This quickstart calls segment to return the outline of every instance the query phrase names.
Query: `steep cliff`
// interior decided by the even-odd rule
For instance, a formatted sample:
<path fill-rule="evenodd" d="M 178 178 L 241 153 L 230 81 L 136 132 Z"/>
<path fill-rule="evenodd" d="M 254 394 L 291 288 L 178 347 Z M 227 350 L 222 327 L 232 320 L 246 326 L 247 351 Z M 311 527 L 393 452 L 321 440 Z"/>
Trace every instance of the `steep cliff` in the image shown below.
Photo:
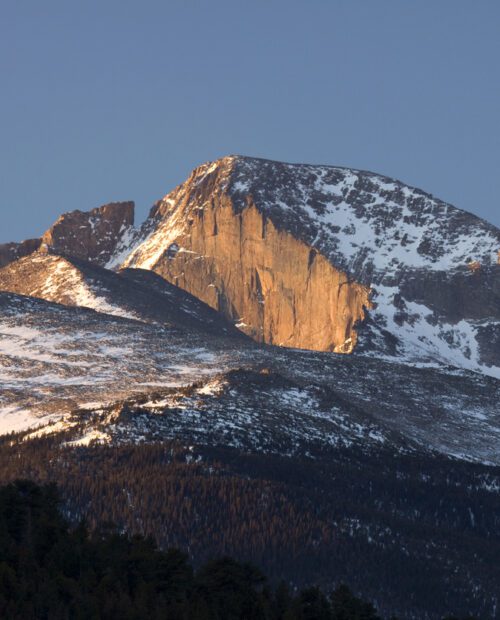
<path fill-rule="evenodd" d="M 500 231 L 483 220 L 398 181 L 368 172 L 328 166 L 297 165 L 236 156 L 199 166 L 185 182 L 159 201 L 129 248 L 110 260 L 109 266 L 123 265 L 153 270 L 221 311 L 256 340 L 284 346 L 343 352 L 359 351 L 366 355 L 396 356 L 412 363 L 443 362 L 500 376 L 500 351 L 489 345 L 500 338 L 500 308 L 498 302 Z M 469 298 L 487 272 L 488 287 L 481 287 L 483 303 Z"/>
<path fill-rule="evenodd" d="M 326 351 L 351 352 L 357 340 L 356 326 L 364 319 L 366 308 L 370 307 L 370 288 L 351 279 L 318 252 L 286 230 L 278 228 L 272 220 L 260 211 L 249 195 L 246 207 L 238 212 L 229 194 L 224 191 L 224 176 L 227 169 L 222 165 L 213 176 L 203 176 L 197 170 L 187 182 L 158 204 L 146 226 L 155 225 L 152 233 L 146 232 L 144 241 L 124 265 L 152 269 L 166 279 L 188 291 L 228 317 L 244 332 L 258 341 L 276 345 Z"/>
<path fill-rule="evenodd" d="M 42 238 L 44 248 L 67 257 L 76 257 L 113 270 L 129 267 L 152 271 L 219 311 L 239 329 L 257 341 L 282 346 L 392 358 L 412 364 L 448 364 L 500 377 L 500 230 L 481 219 L 396 180 L 368 172 L 329 166 L 290 164 L 232 155 L 196 168 L 187 180 L 158 202 L 141 228 L 133 228 L 133 203 L 113 203 L 87 213 L 76 211 L 63 215 Z M 3 247 L 4 263 L 33 248 L 29 245 Z"/>

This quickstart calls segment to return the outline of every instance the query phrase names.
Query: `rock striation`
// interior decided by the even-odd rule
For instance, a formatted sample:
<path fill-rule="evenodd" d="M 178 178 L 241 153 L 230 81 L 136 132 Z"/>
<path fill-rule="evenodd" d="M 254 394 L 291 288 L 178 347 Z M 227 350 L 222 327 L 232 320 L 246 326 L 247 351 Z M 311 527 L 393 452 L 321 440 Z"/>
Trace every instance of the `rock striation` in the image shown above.
<path fill-rule="evenodd" d="M 366 309 L 371 307 L 369 287 L 356 281 L 334 265 L 322 254 L 284 228 L 276 225 L 275 221 L 260 210 L 249 195 L 245 208 L 238 210 L 230 194 L 225 191 L 227 168 L 223 165 L 215 167 L 213 175 L 204 173 L 204 168 L 195 171 L 187 181 L 157 205 L 145 225 L 136 249 L 124 262 L 125 266 L 152 269 L 167 280 L 186 290 L 222 313 L 256 341 L 282 346 L 334 352 L 351 352 L 356 345 L 358 324 L 364 320 Z"/>
<path fill-rule="evenodd" d="M 159 201 L 127 250 L 120 249 L 120 260 L 111 259 L 110 264 L 150 269 L 214 307 L 257 341 L 284 346 L 339 352 L 352 352 L 403 359 L 413 363 L 448 363 L 500 377 L 500 350 L 489 343 L 500 341 L 500 307 L 498 303 L 500 231 L 486 221 L 395 180 L 372 173 L 336 167 L 289 164 L 234 155 L 196 168 L 186 181 Z"/>
<path fill-rule="evenodd" d="M 479 218 L 394 179 L 364 171 L 335 167 L 284 163 L 232 155 L 197 167 L 185 181 L 157 203 L 140 229 L 133 226 L 133 202 L 112 203 L 86 213 L 76 211 L 63 215 L 42 238 L 42 248 L 69 258 L 82 259 L 111 270 L 130 268 L 151 271 L 215 309 L 236 327 L 256 341 L 279 346 L 398 359 L 410 364 L 448 364 L 500 378 L 500 230 Z M 3 249 L 3 263 L 33 250 L 29 244 L 24 248 L 12 246 Z"/>

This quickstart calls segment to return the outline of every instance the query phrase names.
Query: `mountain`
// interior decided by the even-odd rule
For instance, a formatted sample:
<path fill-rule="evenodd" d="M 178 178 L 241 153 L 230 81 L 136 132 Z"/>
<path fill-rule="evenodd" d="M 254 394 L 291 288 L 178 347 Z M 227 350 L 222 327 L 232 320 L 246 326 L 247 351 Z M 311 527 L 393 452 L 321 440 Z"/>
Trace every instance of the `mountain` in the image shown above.
<path fill-rule="evenodd" d="M 483 220 L 392 179 L 362 171 L 323 166 L 295 165 L 242 157 L 228 157 L 197 168 L 185 182 L 158 202 L 127 251 L 123 249 L 107 265 L 150 269 L 214 307 L 259 342 L 317 350 L 343 352 L 354 352 L 359 339 L 365 353 L 401 358 L 416 363 L 439 361 L 500 377 L 500 266 L 498 262 L 500 231 Z"/>
<path fill-rule="evenodd" d="M 318 582 L 325 588 L 344 580 L 384 611 L 406 618 L 438 618 L 447 612 L 495 617 L 498 583 L 500 463 L 500 264 L 500 231 L 483 220 L 396 181 L 372 173 L 335 167 L 289 164 L 236 156 L 202 165 L 154 206 L 144 224 L 134 228 L 133 203 L 112 203 L 85 213 L 76 210 L 62 216 L 40 239 L 0 251 L 0 432 L 16 434 L 0 439 L 0 482 L 19 477 L 60 483 L 67 513 L 75 519 L 85 517 L 95 527 L 110 519 L 129 531 L 154 536 L 162 545 L 188 548 L 195 562 L 226 553 L 261 564 L 271 576 L 300 586 Z"/>
<path fill-rule="evenodd" d="M 40 247 L 41 243 L 41 239 L 29 239 L 19 243 L 14 242 L 2 244 L 0 244 L 0 268 L 6 265 L 32 253 Z"/>
<path fill-rule="evenodd" d="M 30 297 L 0 292 L 0 365 L 2 428 L 6 432 L 52 421 L 58 425 L 46 428 L 47 433 L 75 426 L 74 434 L 83 437 L 95 431 L 108 442 L 117 443 L 123 435 L 132 441 L 143 436 L 205 440 L 208 445 L 228 445 L 266 453 L 275 433 L 275 451 L 284 455 L 312 454 L 330 446 L 360 444 L 368 449 L 379 446 L 441 454 L 492 464 L 499 464 L 500 420 L 496 404 L 500 395 L 499 380 L 449 367 L 416 367 L 392 361 L 264 346 L 220 329 L 202 331 L 179 323 L 144 322 L 137 319 L 84 308 L 65 306 Z M 186 399 L 186 390 L 196 393 L 201 389 L 201 399 Z M 131 410 L 133 415 L 103 415 Z M 218 381 L 220 389 L 213 388 L 212 381 Z M 137 431 L 137 419 L 143 430 Z"/>

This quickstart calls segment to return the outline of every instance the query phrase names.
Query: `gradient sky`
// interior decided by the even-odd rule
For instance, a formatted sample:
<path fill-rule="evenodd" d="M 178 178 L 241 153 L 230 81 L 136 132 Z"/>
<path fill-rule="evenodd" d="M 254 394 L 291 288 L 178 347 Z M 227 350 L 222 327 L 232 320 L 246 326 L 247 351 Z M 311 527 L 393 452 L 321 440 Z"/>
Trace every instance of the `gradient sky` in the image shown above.
<path fill-rule="evenodd" d="M 74 209 L 86 210 L 113 200 L 136 200 L 141 221 L 152 203 L 182 181 L 194 166 L 226 154 L 238 153 L 286 161 L 335 164 L 366 169 L 396 177 L 500 225 L 500 2 L 496 0 L 252 0 L 135 0 L 1 0 L 0 5 L 0 242 L 40 235 L 62 212 Z"/>

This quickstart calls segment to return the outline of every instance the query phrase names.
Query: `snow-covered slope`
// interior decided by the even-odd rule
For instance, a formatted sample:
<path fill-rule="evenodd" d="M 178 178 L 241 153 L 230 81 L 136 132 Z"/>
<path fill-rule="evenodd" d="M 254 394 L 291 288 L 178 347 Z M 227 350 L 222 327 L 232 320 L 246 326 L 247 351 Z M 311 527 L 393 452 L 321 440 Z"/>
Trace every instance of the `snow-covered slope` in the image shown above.
<path fill-rule="evenodd" d="M 162 279 L 151 272 L 142 270 L 126 270 L 116 273 L 79 259 L 52 254 L 45 251 L 36 253 L 12 263 L 0 270 L 0 290 L 21 294 L 67 305 L 89 308 L 101 313 L 133 319 L 144 322 L 168 325 L 175 327 L 232 335 L 241 338 L 242 334 L 219 314 L 192 296 Z"/>
<path fill-rule="evenodd" d="M 129 398 L 124 401 L 100 407 L 84 407 L 65 420 L 65 426 L 53 424 L 33 433 L 29 437 L 72 429 L 71 445 L 87 445 L 92 442 L 103 443 L 124 443 L 173 439 L 194 444 L 236 448 L 248 451 L 283 454 L 289 456 L 319 453 L 330 448 L 361 446 L 366 450 L 390 445 L 392 449 L 416 449 L 417 445 L 406 439 L 400 433 L 383 428 L 373 417 L 354 405 L 350 405 L 327 387 L 313 384 L 299 384 L 267 369 L 256 370 L 241 369 L 230 371 L 198 382 L 185 388 L 172 388 Z"/>
<path fill-rule="evenodd" d="M 430 450 L 467 459 L 500 464 L 498 445 L 500 440 L 499 381 L 446 367 L 422 368 L 356 356 L 335 356 L 330 354 L 261 346 L 228 336 L 140 322 L 87 309 L 64 306 L 8 293 L 0 293 L 0 430 L 4 433 L 42 424 L 59 423 L 50 429 L 60 433 L 76 422 L 81 436 L 133 441 L 176 437 L 212 445 L 240 445 L 246 449 L 297 455 L 353 443 L 370 448 Z"/>
<path fill-rule="evenodd" d="M 450 270 L 478 261 L 483 265 L 497 264 L 500 250 L 500 230 L 482 219 L 396 180 L 369 172 L 331 166 L 292 164 L 239 156 L 231 156 L 197 167 L 188 181 L 199 188 L 198 197 L 206 198 L 206 189 L 215 193 L 228 193 L 237 212 L 247 208 L 249 196 L 257 207 L 279 226 L 289 230 L 355 277 L 369 284 L 390 283 L 400 278 L 407 269 Z M 143 226 L 142 236 L 131 236 L 128 249 L 122 246 L 119 251 L 124 264 L 151 268 L 167 246 L 188 227 L 189 223 L 174 217 L 171 221 L 163 221 L 164 216 L 175 214 L 175 199 L 182 195 L 182 185 L 161 199 Z M 191 204 L 193 210 L 202 211 L 206 204 Z"/>
<path fill-rule="evenodd" d="M 240 353 L 241 339 L 228 337 L 222 340 L 208 332 L 205 336 L 198 330 L 187 330 L 166 324 L 149 324 L 88 309 L 64 306 L 29 297 L 0 292 L 0 431 L 9 432 L 54 418 L 58 419 L 84 402 L 108 402 L 154 386 L 181 385 L 195 380 L 206 373 L 218 372 L 238 363 L 245 352 Z"/>
<path fill-rule="evenodd" d="M 225 235 L 219 224 L 228 204 L 241 225 L 241 261 L 253 261 L 259 277 L 253 278 L 248 267 L 245 295 L 261 305 L 264 313 L 272 307 L 275 288 L 266 289 L 262 274 L 270 270 L 253 248 L 257 229 L 242 228 L 245 214 L 256 208 L 261 217 L 262 237 L 266 237 L 266 221 L 306 245 L 353 281 L 372 288 L 374 307 L 369 309 L 369 319 L 358 349 L 366 355 L 395 356 L 412 364 L 433 361 L 442 362 L 500 377 L 500 231 L 485 221 L 398 181 L 368 172 L 337 167 L 288 164 L 234 155 L 196 168 L 185 183 L 174 190 L 158 203 L 140 232 L 136 233 L 127 252 L 124 248 L 110 263 L 155 270 L 163 276 L 197 295 L 233 319 L 240 312 L 239 324 L 254 336 L 260 332 L 263 319 L 245 303 L 240 302 L 241 292 L 234 283 L 240 275 L 224 272 L 230 253 L 220 254 L 224 244 L 205 244 L 201 253 L 196 231 L 201 229 L 206 240 L 208 218 L 215 238 Z M 194 274 L 202 272 L 211 278 L 215 293 L 202 289 Z M 277 329 L 287 313 L 280 310 L 273 315 L 272 323 Z M 306 289 L 293 291 L 293 282 L 286 285 L 298 300 Z M 296 316 L 301 313 L 296 300 L 289 309 Z M 341 308 L 331 320 L 335 323 L 347 310 Z M 300 317 L 294 331 L 308 320 Z M 330 302 L 318 299 L 318 306 Z M 252 321 L 258 323 L 252 332 Z"/>
<path fill-rule="evenodd" d="M 369 173 L 330 167 L 293 165 L 231 156 L 196 169 L 188 180 L 157 204 L 141 230 L 128 230 L 127 241 L 111 259 L 125 268 L 116 272 L 79 259 L 42 250 L 0 269 L 0 299 L 0 411 L 5 431 L 72 414 L 88 402 L 89 432 L 114 436 L 98 416 L 104 402 L 140 409 L 152 435 L 172 436 L 177 432 L 220 442 L 212 430 L 238 428 L 235 440 L 250 449 L 266 448 L 272 430 L 295 413 L 298 422 L 286 431 L 289 453 L 294 435 L 304 447 L 317 439 L 321 445 L 346 444 L 355 440 L 351 425 L 360 424 L 358 438 L 373 446 L 382 438 L 393 447 L 415 446 L 465 458 L 498 463 L 500 431 L 498 413 L 500 353 L 500 266 L 495 263 L 499 231 L 481 220 L 400 183 Z M 318 350 L 324 331 L 343 320 L 339 350 L 354 350 L 353 356 L 258 345 L 242 335 L 231 323 L 246 331 L 254 320 L 271 333 L 289 332 L 313 340 Z M 180 410 L 171 403 L 185 400 L 187 387 L 206 376 L 233 372 L 222 380 L 221 392 L 202 385 L 202 406 L 185 401 Z M 151 390 L 178 390 L 160 412 Z M 127 417 L 130 438 L 139 437 L 135 416 Z M 282 381 L 291 383 L 288 390 L 275 387 Z M 269 376 L 258 374 L 261 367 L 270 368 Z"/>
<path fill-rule="evenodd" d="M 238 209 L 245 208 L 246 197 L 251 195 L 258 208 L 297 234 L 355 277 L 370 284 L 389 283 L 399 279 L 406 270 L 422 269 L 431 270 L 450 270 L 476 260 L 487 266 L 496 263 L 500 245 L 500 231 L 492 225 L 479 218 L 398 181 L 369 172 L 330 166 L 317 166 L 281 163 L 251 158 L 238 157 L 220 161 L 231 168 L 229 191 Z"/>

